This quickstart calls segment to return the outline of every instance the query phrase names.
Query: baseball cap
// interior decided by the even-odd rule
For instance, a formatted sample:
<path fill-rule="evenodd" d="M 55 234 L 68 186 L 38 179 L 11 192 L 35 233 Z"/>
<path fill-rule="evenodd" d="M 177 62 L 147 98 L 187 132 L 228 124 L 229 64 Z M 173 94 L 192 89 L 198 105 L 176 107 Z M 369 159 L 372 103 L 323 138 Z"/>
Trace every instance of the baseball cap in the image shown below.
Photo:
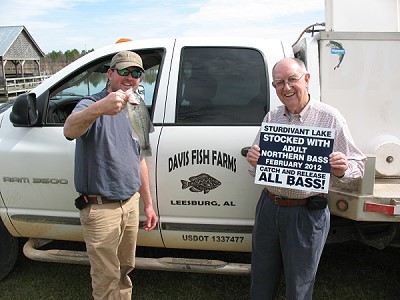
<path fill-rule="evenodd" d="M 143 66 L 141 57 L 136 53 L 131 51 L 122 51 L 113 56 L 110 66 L 111 68 L 124 69 L 130 67 L 136 67 L 140 68 L 144 73 L 145 71 L 143 67 Z"/>

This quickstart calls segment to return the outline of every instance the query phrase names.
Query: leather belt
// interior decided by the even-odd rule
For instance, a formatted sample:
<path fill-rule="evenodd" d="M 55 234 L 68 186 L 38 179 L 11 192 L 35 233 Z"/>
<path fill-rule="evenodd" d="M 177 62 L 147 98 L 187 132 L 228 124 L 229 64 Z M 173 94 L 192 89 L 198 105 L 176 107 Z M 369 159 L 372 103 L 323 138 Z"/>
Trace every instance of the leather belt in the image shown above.
<path fill-rule="evenodd" d="M 303 206 L 307 205 L 309 199 L 308 198 L 302 199 L 296 199 L 284 198 L 280 196 L 278 196 L 272 193 L 268 190 L 267 191 L 268 197 L 277 205 L 286 207 Z"/>
<path fill-rule="evenodd" d="M 121 203 L 126 201 L 130 199 L 119 200 L 115 200 L 109 199 L 105 197 L 101 196 L 88 196 L 87 199 L 89 204 L 108 204 L 121 202 Z"/>

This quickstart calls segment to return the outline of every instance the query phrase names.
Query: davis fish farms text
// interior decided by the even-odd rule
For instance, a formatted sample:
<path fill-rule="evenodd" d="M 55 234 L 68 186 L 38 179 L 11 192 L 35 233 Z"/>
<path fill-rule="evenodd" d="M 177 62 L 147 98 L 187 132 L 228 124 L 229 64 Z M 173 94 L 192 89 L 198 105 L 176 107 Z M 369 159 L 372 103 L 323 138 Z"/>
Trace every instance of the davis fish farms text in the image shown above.
<path fill-rule="evenodd" d="M 236 173 L 236 158 L 226 153 L 219 151 L 215 150 L 203 149 L 194 149 L 178 153 L 173 156 L 168 158 L 169 172 L 181 167 L 191 165 L 199 165 L 201 164 L 219 166 L 228 169 Z"/>

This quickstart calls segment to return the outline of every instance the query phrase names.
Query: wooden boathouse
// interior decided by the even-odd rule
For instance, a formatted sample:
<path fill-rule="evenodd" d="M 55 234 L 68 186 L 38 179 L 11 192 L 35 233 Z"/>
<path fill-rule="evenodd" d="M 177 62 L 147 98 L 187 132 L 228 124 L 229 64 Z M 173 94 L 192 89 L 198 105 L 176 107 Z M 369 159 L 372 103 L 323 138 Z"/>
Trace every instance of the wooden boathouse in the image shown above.
<path fill-rule="evenodd" d="M 0 26 L 0 97 L 3 96 L 7 97 L 12 95 L 16 95 L 30 90 L 42 82 L 46 78 L 50 75 L 42 74 L 40 61 L 45 55 L 33 39 L 27 30 L 24 26 Z"/>

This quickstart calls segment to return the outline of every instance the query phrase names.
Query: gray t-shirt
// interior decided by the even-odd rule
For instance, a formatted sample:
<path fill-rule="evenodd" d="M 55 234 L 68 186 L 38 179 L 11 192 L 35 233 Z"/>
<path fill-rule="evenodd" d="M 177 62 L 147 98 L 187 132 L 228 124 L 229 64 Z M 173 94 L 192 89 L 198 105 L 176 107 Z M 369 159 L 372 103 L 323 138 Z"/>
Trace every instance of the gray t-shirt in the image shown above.
<path fill-rule="evenodd" d="M 110 199 L 121 200 L 130 198 L 134 194 L 138 192 L 141 184 L 140 179 L 140 146 L 137 140 L 132 138 L 132 131 L 133 129 L 127 116 L 126 108 L 117 115 L 112 116 L 108 115 L 104 115 L 98 118 L 88 130 L 86 134 L 76 139 L 75 158 L 75 187 L 77 191 L 82 194 L 95 195 L 101 195 Z M 83 98 L 76 106 L 73 112 L 81 110 L 91 105 L 95 102 L 107 96 L 107 90 L 102 92 Z"/>

